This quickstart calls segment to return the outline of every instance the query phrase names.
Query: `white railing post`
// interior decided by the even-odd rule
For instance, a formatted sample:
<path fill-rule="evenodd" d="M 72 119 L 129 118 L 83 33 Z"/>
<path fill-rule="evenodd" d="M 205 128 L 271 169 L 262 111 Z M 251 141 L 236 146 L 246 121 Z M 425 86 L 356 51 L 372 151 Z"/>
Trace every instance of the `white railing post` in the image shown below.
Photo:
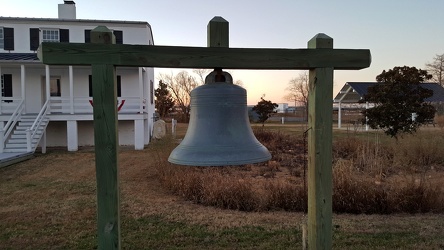
<path fill-rule="evenodd" d="M 23 101 L 24 99 L 24 105 L 23 114 L 26 114 L 26 101 L 25 103 L 26 97 L 26 81 L 25 77 L 26 77 L 25 69 L 25 65 L 21 65 L 21 97 Z"/>
<path fill-rule="evenodd" d="M 29 129 L 26 130 L 27 146 L 27 152 L 31 152 L 32 150 L 32 145 L 31 130 Z"/>
<path fill-rule="evenodd" d="M 0 129 L 0 153 L 3 153 L 4 151 L 5 144 L 4 137 L 4 130 L 2 129 Z"/>

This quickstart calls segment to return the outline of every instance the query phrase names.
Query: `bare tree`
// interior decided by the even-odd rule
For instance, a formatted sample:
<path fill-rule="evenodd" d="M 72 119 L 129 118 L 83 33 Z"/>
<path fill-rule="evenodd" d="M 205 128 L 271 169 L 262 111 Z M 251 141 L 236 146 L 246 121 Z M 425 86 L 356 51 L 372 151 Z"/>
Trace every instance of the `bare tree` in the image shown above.
<path fill-rule="evenodd" d="M 206 76 L 207 75 L 212 71 L 209 69 L 193 69 L 192 72 L 198 76 L 198 79 L 201 85 L 205 84 L 205 80 Z"/>
<path fill-rule="evenodd" d="M 180 108 L 182 115 L 183 115 L 182 119 L 185 123 L 189 121 L 190 109 L 190 95 L 192 90 L 200 85 L 205 84 L 205 77 L 212 71 L 209 69 L 193 69 L 191 74 L 187 71 L 183 70 L 175 75 L 173 73 L 169 74 L 159 73 L 158 79 L 167 85 L 168 89 L 171 93 L 176 104 L 176 107 Z M 237 80 L 234 84 L 242 86 L 242 80 Z"/>
<path fill-rule="evenodd" d="M 308 107 L 308 101 L 309 83 L 309 79 L 308 74 L 305 70 L 304 72 L 300 73 L 298 77 L 297 78 L 293 78 L 290 80 L 286 89 L 287 93 L 284 97 L 286 100 L 294 102 L 295 107 L 299 105 L 298 104 L 303 106 L 305 110 L 305 115 L 307 115 Z"/>
<path fill-rule="evenodd" d="M 426 69 L 428 72 L 428 73 L 432 75 L 432 80 L 439 83 L 442 86 L 444 86 L 444 54 L 438 55 L 438 54 L 433 58 L 433 62 L 431 63 L 427 63 L 426 65 Z"/>
<path fill-rule="evenodd" d="M 187 122 L 189 121 L 190 104 L 190 95 L 191 91 L 199 85 L 199 81 L 195 77 L 191 75 L 186 71 L 182 71 L 175 75 L 173 73 L 169 74 L 160 74 L 158 78 L 163 82 L 167 84 L 168 87 L 172 94 L 177 106 L 179 107 L 182 113 L 184 121 Z"/>

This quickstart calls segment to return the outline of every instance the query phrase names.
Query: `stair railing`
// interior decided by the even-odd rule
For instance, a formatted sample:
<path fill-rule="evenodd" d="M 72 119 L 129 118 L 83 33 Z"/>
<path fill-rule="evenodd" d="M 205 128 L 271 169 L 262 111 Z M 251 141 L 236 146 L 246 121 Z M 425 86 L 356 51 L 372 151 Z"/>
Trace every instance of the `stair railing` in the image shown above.
<path fill-rule="evenodd" d="M 16 124 L 20 118 L 23 110 L 24 108 L 24 100 L 20 100 L 20 101 L 18 105 L 10 117 L 8 121 L 5 126 L 1 129 L 0 130 L 0 153 L 4 153 L 5 143 Z"/>
<path fill-rule="evenodd" d="M 32 152 L 38 144 L 38 141 L 33 149 L 32 145 L 32 141 L 40 127 L 41 123 L 45 120 L 46 116 L 49 111 L 50 101 L 50 99 L 48 99 L 43 106 L 36 118 L 34 122 L 30 128 L 26 130 L 27 148 L 27 152 Z"/>

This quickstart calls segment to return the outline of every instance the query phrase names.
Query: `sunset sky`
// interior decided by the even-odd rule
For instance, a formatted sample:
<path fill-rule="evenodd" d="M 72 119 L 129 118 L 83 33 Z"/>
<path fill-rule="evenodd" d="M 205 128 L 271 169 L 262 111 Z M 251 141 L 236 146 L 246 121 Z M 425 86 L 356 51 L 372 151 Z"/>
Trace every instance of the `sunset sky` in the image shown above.
<path fill-rule="evenodd" d="M 435 54 L 444 54 L 444 36 L 442 16 L 444 1 L 440 0 L 417 1 L 411 0 L 395 1 L 379 0 L 367 1 L 345 0 L 319 0 L 315 1 L 289 0 L 266 1 L 262 0 L 226 0 L 222 1 L 202 0 L 167 0 L 151 1 L 129 0 L 122 1 L 114 0 L 76 0 L 77 19 L 93 19 L 147 21 L 152 27 L 155 45 L 194 46 L 206 46 L 206 28 L 209 21 L 215 16 L 221 16 L 230 23 L 230 47 L 245 48 L 306 48 L 309 40 L 318 33 L 324 33 L 334 39 L 334 48 L 359 49 L 370 49 L 372 56 L 372 65 L 367 69 L 356 71 L 335 71 L 334 80 L 335 95 L 346 81 L 373 81 L 382 70 L 404 65 L 425 68 L 425 64 L 432 61 Z M 246 71 L 231 71 L 234 79 L 242 80 L 248 93 L 248 104 L 255 104 L 264 93 L 265 98 L 277 103 L 288 102 L 283 98 L 289 80 L 299 75 L 298 71 Z M 0 16 L 57 18 L 57 6 L 63 0 L 1 0 Z M 156 77 L 159 72 L 178 72 L 173 69 L 155 69 Z"/>

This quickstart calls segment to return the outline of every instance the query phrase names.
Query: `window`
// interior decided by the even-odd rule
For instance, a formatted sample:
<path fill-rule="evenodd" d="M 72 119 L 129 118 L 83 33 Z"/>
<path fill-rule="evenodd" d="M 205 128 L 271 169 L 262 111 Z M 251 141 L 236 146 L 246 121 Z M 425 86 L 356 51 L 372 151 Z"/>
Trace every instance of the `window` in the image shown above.
<path fill-rule="evenodd" d="M 1 76 L 1 95 L 4 97 L 12 97 L 12 75 L 10 74 L 4 74 L 2 75 Z M 11 102 L 11 100 L 8 100 L 4 102 Z"/>
<path fill-rule="evenodd" d="M 30 28 L 30 50 L 36 51 L 38 49 L 40 42 L 69 42 L 69 30 L 67 29 L 48 29 Z"/>
<path fill-rule="evenodd" d="M 53 29 L 43 29 L 42 32 L 42 42 L 58 42 L 60 41 L 59 36 L 59 30 Z"/>
<path fill-rule="evenodd" d="M 121 76 L 119 75 L 117 75 L 117 97 L 121 97 Z M 92 79 L 92 75 L 89 75 L 89 79 L 88 77 L 89 83 L 89 97 L 92 97 L 93 95 Z"/>
<path fill-rule="evenodd" d="M 4 47 L 4 38 L 3 27 L 0 27 L 0 49 L 3 49 Z"/>

